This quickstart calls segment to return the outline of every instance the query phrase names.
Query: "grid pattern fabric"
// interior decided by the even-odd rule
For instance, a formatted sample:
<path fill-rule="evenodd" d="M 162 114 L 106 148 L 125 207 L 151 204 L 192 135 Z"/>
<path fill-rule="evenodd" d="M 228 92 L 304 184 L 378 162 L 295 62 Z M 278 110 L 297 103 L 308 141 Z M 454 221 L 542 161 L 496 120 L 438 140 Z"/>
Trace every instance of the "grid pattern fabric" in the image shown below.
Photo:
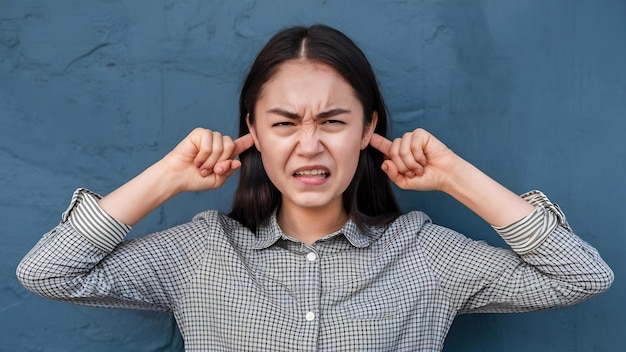
<path fill-rule="evenodd" d="M 383 228 L 372 228 L 371 235 L 363 235 L 351 220 L 340 230 L 308 246 L 282 233 L 274 217 L 255 234 L 222 213 L 210 210 L 197 215 L 191 222 L 134 240 L 122 240 L 130 228 L 107 215 L 97 204 L 99 195 L 79 188 L 58 226 L 44 236 L 18 266 L 17 275 L 26 288 L 48 298 L 95 306 L 172 311 L 182 333 L 187 351 L 230 351 L 234 350 L 301 351 L 387 351 L 391 350 L 440 351 L 455 316 L 461 313 L 484 312 L 521 312 L 568 305 L 583 301 L 607 289 L 613 280 L 613 274 L 594 248 L 573 234 L 560 210 L 541 193 L 532 192 L 526 199 L 538 207 L 532 214 L 508 226 L 496 229 L 514 250 L 493 247 L 432 223 L 423 212 L 409 212 Z"/>

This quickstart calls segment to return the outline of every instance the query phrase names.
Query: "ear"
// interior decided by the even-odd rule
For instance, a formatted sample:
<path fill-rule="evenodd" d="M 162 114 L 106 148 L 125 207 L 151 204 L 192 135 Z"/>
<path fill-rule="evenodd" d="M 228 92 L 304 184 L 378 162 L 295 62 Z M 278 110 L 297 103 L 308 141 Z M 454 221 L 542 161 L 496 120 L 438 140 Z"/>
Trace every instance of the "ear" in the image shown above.
<path fill-rule="evenodd" d="M 361 150 L 365 149 L 369 144 L 371 138 L 374 133 L 377 123 L 378 117 L 378 113 L 377 111 L 373 111 L 372 115 L 372 119 L 370 123 L 364 127 L 362 139 L 361 144 Z"/>
<path fill-rule="evenodd" d="M 250 123 L 249 116 L 249 112 L 246 116 L 246 123 L 254 142 L 254 144 L 257 150 L 260 151 L 259 143 L 255 127 L 254 128 L 254 124 Z"/>

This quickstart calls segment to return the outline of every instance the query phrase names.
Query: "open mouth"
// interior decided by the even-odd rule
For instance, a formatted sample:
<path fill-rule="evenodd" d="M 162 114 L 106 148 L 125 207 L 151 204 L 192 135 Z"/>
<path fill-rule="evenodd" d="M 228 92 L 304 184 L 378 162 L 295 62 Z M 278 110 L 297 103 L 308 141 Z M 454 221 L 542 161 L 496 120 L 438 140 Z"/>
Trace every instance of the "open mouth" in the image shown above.
<path fill-rule="evenodd" d="M 298 177 L 305 177 L 318 178 L 323 179 L 328 177 L 330 173 L 328 171 L 321 169 L 313 169 L 309 170 L 301 170 L 293 174 L 293 176 Z"/>

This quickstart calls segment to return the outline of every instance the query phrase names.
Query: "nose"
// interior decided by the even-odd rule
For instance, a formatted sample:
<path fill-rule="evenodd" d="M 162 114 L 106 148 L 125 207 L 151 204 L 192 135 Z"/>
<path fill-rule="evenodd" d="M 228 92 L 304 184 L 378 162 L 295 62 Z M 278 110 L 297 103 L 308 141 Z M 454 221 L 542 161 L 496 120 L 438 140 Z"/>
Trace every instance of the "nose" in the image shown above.
<path fill-rule="evenodd" d="M 311 158 L 323 152 L 324 148 L 319 132 L 315 126 L 306 126 L 310 128 L 304 128 L 299 132 L 298 142 L 296 150 L 298 154 L 308 158 Z"/>

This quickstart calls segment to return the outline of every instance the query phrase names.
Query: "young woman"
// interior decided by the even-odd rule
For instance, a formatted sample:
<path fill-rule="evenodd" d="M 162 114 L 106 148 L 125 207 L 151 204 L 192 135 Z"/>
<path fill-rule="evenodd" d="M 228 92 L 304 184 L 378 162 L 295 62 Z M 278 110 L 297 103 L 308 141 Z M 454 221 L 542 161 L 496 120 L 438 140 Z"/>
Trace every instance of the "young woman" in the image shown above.
<path fill-rule="evenodd" d="M 240 137 L 235 140 L 208 129 L 196 128 L 164 158 L 104 198 L 84 189 L 77 190 L 59 225 L 44 236 L 19 265 L 16 273 L 25 287 L 45 297 L 87 305 L 173 311 L 188 350 L 440 350 L 455 315 L 469 312 L 520 312 L 575 304 L 607 290 L 614 275 L 595 250 L 572 232 L 559 208 L 537 190 L 519 197 L 494 181 L 420 128 L 392 141 L 386 140 L 387 112 L 373 72 L 363 53 L 343 33 L 321 26 L 289 28 L 276 34 L 259 53 L 244 84 L 240 101 Z M 512 249 L 494 248 L 432 223 L 423 212 L 400 213 L 388 180 L 405 190 L 443 190 L 495 227 Z M 231 214 L 208 211 L 197 215 L 193 221 L 137 240 L 123 241 L 131 226 L 177 193 L 217 189 L 239 167 L 240 177 Z"/>

